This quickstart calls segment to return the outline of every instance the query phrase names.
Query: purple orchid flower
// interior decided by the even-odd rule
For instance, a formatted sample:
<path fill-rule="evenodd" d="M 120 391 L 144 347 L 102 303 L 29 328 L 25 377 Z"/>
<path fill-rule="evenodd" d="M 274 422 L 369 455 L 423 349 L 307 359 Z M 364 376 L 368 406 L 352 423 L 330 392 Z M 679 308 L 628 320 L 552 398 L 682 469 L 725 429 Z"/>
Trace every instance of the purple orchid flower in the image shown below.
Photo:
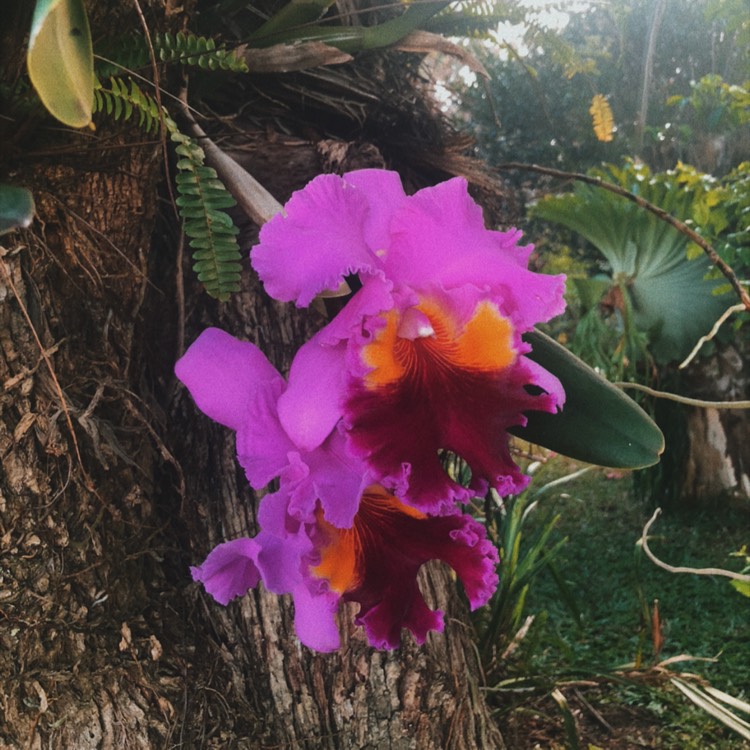
<path fill-rule="evenodd" d="M 520 335 L 564 310 L 564 277 L 533 273 L 526 268 L 532 247 L 517 245 L 521 233 L 486 230 L 480 207 L 470 198 L 465 180 L 458 177 L 407 197 L 396 172 L 367 169 L 339 176 L 321 175 L 291 197 L 284 212 L 265 224 L 250 257 L 270 296 L 305 307 L 320 293 L 338 289 L 347 276 L 358 275 L 361 286 L 337 317 L 299 350 L 278 414 L 290 437 L 310 451 L 322 444 L 342 415 L 348 446 L 372 472 L 376 481 L 394 492 L 406 504 L 431 514 L 440 514 L 491 486 L 503 495 L 523 489 L 528 481 L 510 457 L 507 429 L 526 424 L 526 410 L 557 411 L 565 400 L 559 380 L 525 356 L 531 349 Z M 440 453 L 446 450 L 461 456 L 472 470 L 471 486 L 461 487 L 441 468 Z"/>
<path fill-rule="evenodd" d="M 263 581 L 267 589 L 277 594 L 291 593 L 295 603 L 295 631 L 303 643 L 322 652 L 337 649 L 340 641 L 335 617 L 341 600 L 358 602 L 361 608 L 355 622 L 363 626 L 371 644 L 379 648 L 397 648 L 402 628 L 408 628 L 421 644 L 430 630 L 442 630 L 442 614 L 428 608 L 415 581 L 421 564 L 436 558 L 450 564 L 462 581 L 472 609 L 485 604 L 496 588 L 498 555 L 479 522 L 457 512 L 434 518 L 407 506 L 372 481 L 372 472 L 357 458 L 349 454 L 343 433 L 336 424 L 311 450 L 303 445 L 317 414 L 315 402 L 299 414 L 295 413 L 283 378 L 253 344 L 239 341 L 217 328 L 205 330 L 176 364 L 176 374 L 189 390 L 199 408 L 216 421 L 236 431 L 238 458 L 253 488 L 259 489 L 278 477 L 279 490 L 262 498 L 258 516 L 260 531 L 256 537 L 237 539 L 217 546 L 192 573 L 222 605 Z M 314 381 L 314 372 L 305 371 L 318 360 L 301 357 L 291 365 L 300 380 Z"/>

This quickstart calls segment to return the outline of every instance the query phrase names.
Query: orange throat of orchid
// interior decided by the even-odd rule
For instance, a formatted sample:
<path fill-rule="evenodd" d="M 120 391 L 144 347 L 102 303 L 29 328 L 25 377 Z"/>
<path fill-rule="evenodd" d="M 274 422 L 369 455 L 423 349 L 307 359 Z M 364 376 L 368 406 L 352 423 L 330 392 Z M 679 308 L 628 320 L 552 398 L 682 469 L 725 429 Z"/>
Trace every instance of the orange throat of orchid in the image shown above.
<path fill-rule="evenodd" d="M 320 563 L 310 570 L 316 577 L 328 580 L 331 590 L 341 594 L 353 591 L 361 585 L 365 576 L 366 561 L 368 550 L 381 549 L 397 537 L 396 529 L 403 518 L 422 519 L 428 517 L 423 513 L 402 503 L 378 485 L 372 485 L 365 490 L 351 528 L 340 529 L 326 521 L 320 508 L 316 512 L 318 529 L 323 536 Z"/>
<path fill-rule="evenodd" d="M 429 375 L 429 371 L 470 371 L 479 372 L 500 371 L 513 364 L 517 355 L 513 341 L 513 326 L 490 301 L 482 301 L 477 305 L 471 318 L 461 329 L 450 312 L 435 301 L 423 300 L 417 307 L 409 309 L 402 315 L 393 309 L 384 315 L 385 324 L 373 341 L 365 346 L 362 354 L 364 363 L 371 369 L 365 377 L 365 386 L 371 390 L 394 384 L 405 378 L 423 379 Z"/>

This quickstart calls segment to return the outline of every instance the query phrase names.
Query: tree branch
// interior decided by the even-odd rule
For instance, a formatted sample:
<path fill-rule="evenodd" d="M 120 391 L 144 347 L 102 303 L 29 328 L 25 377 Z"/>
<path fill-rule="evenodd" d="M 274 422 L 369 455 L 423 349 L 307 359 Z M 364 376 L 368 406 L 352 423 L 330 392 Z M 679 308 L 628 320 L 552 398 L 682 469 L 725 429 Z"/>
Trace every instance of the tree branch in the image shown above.
<path fill-rule="evenodd" d="M 710 401 L 691 398 L 668 392 L 659 391 L 638 383 L 624 382 L 615 382 L 614 385 L 620 388 L 627 389 L 627 388 L 639 390 L 657 398 L 661 398 L 692 406 L 704 408 L 729 409 L 746 409 L 750 408 L 750 401 Z"/>

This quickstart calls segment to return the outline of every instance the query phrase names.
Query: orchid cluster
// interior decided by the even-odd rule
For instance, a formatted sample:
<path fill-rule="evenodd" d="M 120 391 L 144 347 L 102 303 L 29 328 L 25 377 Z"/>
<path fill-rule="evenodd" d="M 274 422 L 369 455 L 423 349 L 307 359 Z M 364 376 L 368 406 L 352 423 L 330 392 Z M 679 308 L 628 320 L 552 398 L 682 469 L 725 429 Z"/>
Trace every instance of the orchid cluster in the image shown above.
<path fill-rule="evenodd" d="M 510 457 L 507 429 L 524 425 L 529 409 L 555 413 L 565 401 L 560 381 L 526 356 L 531 348 L 520 337 L 538 323 L 562 312 L 564 278 L 537 274 L 527 269 L 531 246 L 519 246 L 520 232 L 487 231 L 480 208 L 469 196 L 465 180 L 456 178 L 407 196 L 396 172 L 363 169 L 340 176 L 321 175 L 291 197 L 283 213 L 264 225 L 250 259 L 270 296 L 306 307 L 320 294 L 340 289 L 347 278 L 355 291 L 338 315 L 298 350 L 286 381 L 257 347 L 212 327 L 202 333 L 176 365 L 176 372 L 204 414 L 236 432 L 237 456 L 256 491 L 276 480 L 275 490 L 260 501 L 258 535 L 220 543 L 192 573 L 222 605 L 262 582 L 269 591 L 294 597 L 296 633 L 303 644 L 320 651 L 336 650 L 340 643 L 336 615 L 341 600 L 360 604 L 357 619 L 374 648 L 396 648 L 405 627 L 421 645 L 430 631 L 443 629 L 442 613 L 429 609 L 416 582 L 421 564 L 434 559 L 446 562 L 460 578 L 472 609 L 485 604 L 496 588 L 498 555 L 480 523 L 460 508 L 462 504 L 492 488 L 502 495 L 522 490 L 528 481 Z M 460 456 L 472 470 L 469 487 L 456 483 L 440 462 L 444 450 Z"/>

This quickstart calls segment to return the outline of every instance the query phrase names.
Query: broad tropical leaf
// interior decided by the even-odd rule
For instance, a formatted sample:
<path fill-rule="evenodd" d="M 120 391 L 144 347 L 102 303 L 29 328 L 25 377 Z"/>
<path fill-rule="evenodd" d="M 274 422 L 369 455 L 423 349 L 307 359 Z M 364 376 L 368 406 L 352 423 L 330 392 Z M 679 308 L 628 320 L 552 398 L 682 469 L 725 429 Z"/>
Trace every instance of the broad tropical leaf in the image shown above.
<path fill-rule="evenodd" d="M 8 185 L 0 184 L 0 236 L 15 229 L 28 227 L 33 219 L 35 211 L 34 201 L 31 192 L 24 188 Z"/>
<path fill-rule="evenodd" d="M 728 306 L 727 296 L 715 294 L 722 281 L 705 278 L 710 266 L 704 256 L 688 260 L 688 238 L 674 228 L 625 198 L 592 186 L 579 184 L 574 193 L 544 198 L 533 209 L 533 216 L 562 224 L 585 237 L 603 254 L 611 266 L 612 282 L 627 290 L 636 328 L 649 334 L 650 350 L 657 361 L 664 363 L 685 357 L 700 337 L 706 333 Z M 683 183 L 667 178 L 656 181 L 645 167 L 632 166 L 622 170 L 610 167 L 611 174 L 603 173 L 603 178 L 615 181 L 679 218 L 690 218 L 692 196 Z"/>

